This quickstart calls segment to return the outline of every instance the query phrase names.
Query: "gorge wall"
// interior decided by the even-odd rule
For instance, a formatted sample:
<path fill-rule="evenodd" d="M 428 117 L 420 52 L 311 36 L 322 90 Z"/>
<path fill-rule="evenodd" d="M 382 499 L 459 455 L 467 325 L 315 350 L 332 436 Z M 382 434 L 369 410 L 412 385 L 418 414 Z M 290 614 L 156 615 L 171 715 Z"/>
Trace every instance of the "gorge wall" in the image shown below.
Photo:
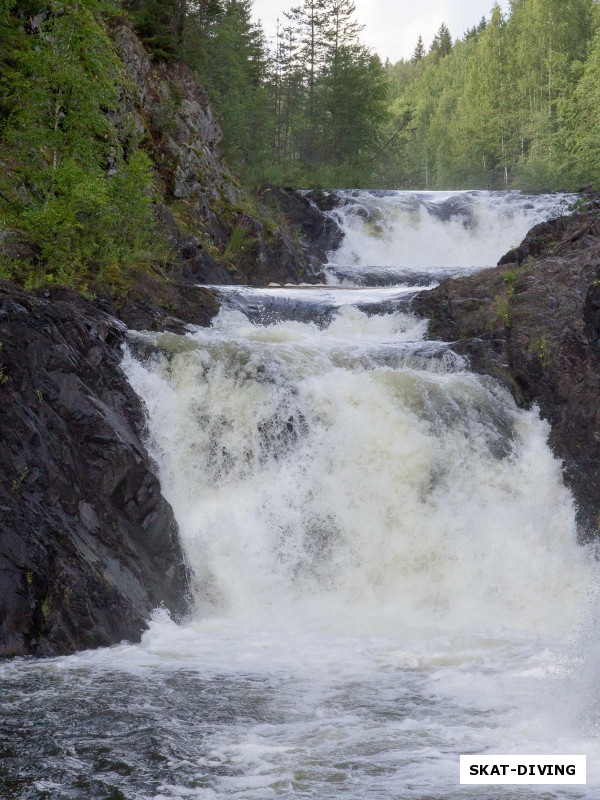
<path fill-rule="evenodd" d="M 159 484 L 142 440 L 145 426 L 142 404 L 126 381 L 119 366 L 126 327 L 70 290 L 56 290 L 43 297 L 5 287 L 0 289 L 0 439 L 0 541 L 0 655 L 49 655 L 139 638 L 151 611 L 162 603 L 176 615 L 186 612 L 188 577 L 171 508 L 161 495 Z"/>
<path fill-rule="evenodd" d="M 111 32 L 129 82 L 122 96 L 116 119 L 117 126 L 130 137 L 130 147 L 146 147 L 156 168 L 158 194 L 157 215 L 159 226 L 170 248 L 170 274 L 176 280 L 202 283 L 263 285 L 271 281 L 296 282 L 318 273 L 320 253 L 309 243 L 296 219 L 281 212 L 281 205 L 273 196 L 273 188 L 265 187 L 251 194 L 242 190 L 221 159 L 220 148 L 222 134 L 204 89 L 191 69 L 180 61 L 153 61 L 129 25 L 121 25 Z M 306 210 L 309 203 L 294 195 L 285 205 L 297 204 Z"/>

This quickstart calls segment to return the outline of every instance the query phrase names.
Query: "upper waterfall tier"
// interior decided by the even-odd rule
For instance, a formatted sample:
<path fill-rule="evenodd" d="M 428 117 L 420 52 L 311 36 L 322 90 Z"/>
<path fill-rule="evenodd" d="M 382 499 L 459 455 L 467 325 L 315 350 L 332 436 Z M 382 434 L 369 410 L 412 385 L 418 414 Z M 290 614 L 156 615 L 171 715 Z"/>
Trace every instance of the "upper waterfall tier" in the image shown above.
<path fill-rule="evenodd" d="M 493 266 L 504 253 L 519 243 L 531 227 L 552 217 L 567 213 L 577 196 L 553 194 L 532 196 L 514 192 L 465 191 L 457 192 L 421 192 L 344 190 L 335 192 L 337 204 L 331 213 L 345 235 L 341 245 L 329 254 L 331 265 L 328 269 L 329 278 L 333 283 L 342 280 L 364 286 L 364 280 L 354 274 L 364 267 L 397 267 L 403 271 L 422 268 L 446 268 L 452 275 L 457 267 L 467 270 Z"/>

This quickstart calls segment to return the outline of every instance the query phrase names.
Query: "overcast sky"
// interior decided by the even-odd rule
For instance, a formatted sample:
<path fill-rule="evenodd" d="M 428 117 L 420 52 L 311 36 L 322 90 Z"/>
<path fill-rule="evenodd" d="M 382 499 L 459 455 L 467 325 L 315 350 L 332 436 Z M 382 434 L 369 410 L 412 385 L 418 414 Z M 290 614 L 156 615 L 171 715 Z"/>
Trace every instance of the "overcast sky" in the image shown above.
<path fill-rule="evenodd" d="M 355 0 L 358 20 L 365 25 L 362 37 L 363 42 L 373 48 L 384 61 L 387 56 L 394 62 L 402 58 L 410 57 L 420 33 L 428 47 L 443 21 L 447 24 L 454 39 L 461 36 L 467 28 L 477 23 L 484 13 L 488 19 L 495 0 Z M 274 33 L 277 16 L 283 20 L 283 12 L 294 6 L 302 4 L 302 0 L 254 0 L 254 16 L 262 21 L 268 37 Z M 506 11 L 510 0 L 500 0 L 501 7 Z"/>

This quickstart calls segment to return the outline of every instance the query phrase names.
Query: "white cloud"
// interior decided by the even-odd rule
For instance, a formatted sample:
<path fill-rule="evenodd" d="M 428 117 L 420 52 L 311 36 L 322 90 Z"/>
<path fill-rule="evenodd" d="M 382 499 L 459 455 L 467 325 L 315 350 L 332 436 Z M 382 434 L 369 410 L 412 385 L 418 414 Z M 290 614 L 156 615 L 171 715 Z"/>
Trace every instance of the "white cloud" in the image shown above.
<path fill-rule="evenodd" d="M 423 36 L 427 48 L 443 21 L 447 24 L 454 39 L 462 36 L 465 30 L 478 22 L 483 14 L 488 17 L 495 0 L 355 0 L 358 20 L 365 25 L 362 37 L 364 42 L 369 45 L 384 59 L 388 56 L 392 61 L 410 57 L 419 35 Z M 301 4 L 302 0 L 254 0 L 254 17 L 263 21 L 267 35 L 273 35 L 277 16 L 283 21 L 283 12 L 292 6 Z M 500 0 L 501 7 L 507 11 L 509 0 Z"/>

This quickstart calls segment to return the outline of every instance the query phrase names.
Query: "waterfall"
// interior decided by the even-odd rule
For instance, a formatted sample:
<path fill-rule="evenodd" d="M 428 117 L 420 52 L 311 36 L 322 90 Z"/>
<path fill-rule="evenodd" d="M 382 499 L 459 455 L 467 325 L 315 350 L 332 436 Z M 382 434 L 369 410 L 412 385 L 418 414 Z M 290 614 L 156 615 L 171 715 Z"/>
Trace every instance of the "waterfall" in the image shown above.
<path fill-rule="evenodd" d="M 332 257 L 331 273 L 335 274 L 337 265 L 353 268 L 350 276 L 362 284 L 371 267 L 392 267 L 396 269 L 439 268 L 436 272 L 445 276 L 472 271 L 478 268 L 493 266 L 504 253 L 519 244 L 531 227 L 550 218 L 565 214 L 576 199 L 574 195 L 541 195 L 533 197 L 516 192 L 437 192 L 367 191 L 349 190 L 337 193 L 339 205 L 331 213 L 344 232 L 344 240 Z"/>
<path fill-rule="evenodd" d="M 194 579 L 195 609 L 181 625 L 158 608 L 141 642 L 42 662 L 17 661 L 0 667 L 0 689 L 22 734 L 9 746 L 22 775 L 37 763 L 36 797 L 126 797 L 135 800 L 346 798 L 350 800 L 532 800 L 593 800 L 600 784 L 600 705 L 597 700 L 596 564 L 591 554 L 577 544 L 573 501 L 547 442 L 549 429 L 535 410 L 518 410 L 507 390 L 490 378 L 474 375 L 449 343 L 428 341 L 427 322 L 411 314 L 411 298 L 443 278 L 494 263 L 529 227 L 560 210 L 565 198 L 483 193 L 372 193 L 340 192 L 333 212 L 346 236 L 326 267 L 328 286 L 271 288 L 215 287 L 223 306 L 210 329 L 191 327 L 186 335 L 132 331 L 122 367 L 147 408 L 148 440 L 165 495 L 173 507 Z M 459 786 L 459 754 L 587 754 L 588 786 Z M 32 742 L 28 731 L 39 720 Z"/>
<path fill-rule="evenodd" d="M 576 546 L 572 501 L 561 480 L 560 468 L 546 444 L 548 430 L 534 412 L 517 411 L 510 395 L 491 380 L 472 375 L 446 347 L 422 348 L 423 325 L 406 314 L 373 316 L 347 306 L 324 330 L 310 323 L 282 322 L 266 326 L 251 325 L 239 312 L 223 311 L 212 330 L 199 330 L 182 340 L 165 334 L 150 337 L 160 354 L 144 364 L 129 356 L 126 371 L 147 406 L 154 454 L 160 465 L 163 488 L 176 513 L 186 550 L 197 578 L 199 614 L 271 617 L 274 604 L 292 626 L 311 611 L 334 626 L 391 625 L 441 624 L 494 630 L 503 625 L 529 627 L 571 625 L 585 579 L 584 552 Z"/>
<path fill-rule="evenodd" d="M 507 391 L 490 379 L 473 375 L 449 346 L 426 341 L 426 323 L 410 314 L 411 292 L 396 286 L 361 289 L 345 273 L 345 287 L 265 290 L 222 289 L 223 307 L 211 330 L 197 329 L 183 337 L 166 334 L 137 334 L 125 363 L 130 380 L 148 408 L 151 443 L 166 496 L 173 505 L 196 581 L 197 615 L 233 618 L 279 616 L 285 625 L 308 625 L 389 630 L 434 625 L 492 632 L 506 626 L 520 630 L 568 628 L 576 618 L 588 571 L 585 553 L 576 543 L 573 502 L 562 482 L 560 466 L 546 444 L 548 429 L 535 412 L 518 411 Z M 440 272 L 465 258 L 498 259 L 497 238 L 516 244 L 524 229 L 560 206 L 563 198 L 479 193 L 428 194 L 343 192 L 335 213 L 346 235 L 338 252 L 331 254 L 330 274 L 352 251 L 353 268 L 365 275 L 383 249 L 402 266 L 405 284 L 413 268 L 432 285 Z M 425 269 L 449 238 L 455 245 L 429 274 Z M 156 354 L 142 362 L 134 357 L 139 339 Z M 498 218 L 492 217 L 494 203 L 501 205 Z"/>

